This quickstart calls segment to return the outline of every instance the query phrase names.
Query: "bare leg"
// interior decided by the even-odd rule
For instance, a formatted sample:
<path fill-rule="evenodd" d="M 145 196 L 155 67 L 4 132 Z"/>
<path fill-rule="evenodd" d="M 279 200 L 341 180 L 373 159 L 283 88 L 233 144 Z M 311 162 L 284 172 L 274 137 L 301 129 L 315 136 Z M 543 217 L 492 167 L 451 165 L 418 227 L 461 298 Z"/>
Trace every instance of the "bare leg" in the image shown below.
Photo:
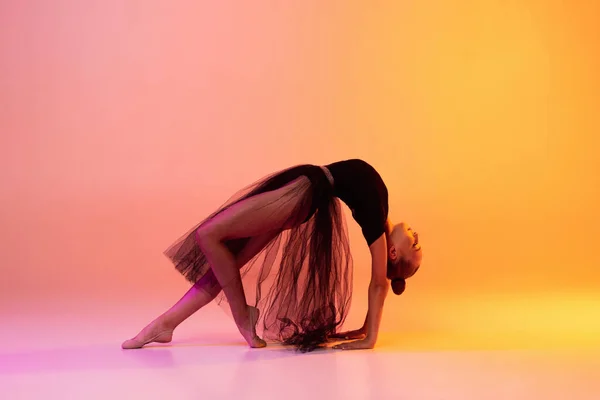
<path fill-rule="evenodd" d="M 256 336 L 255 329 L 258 311 L 254 308 L 247 305 L 239 270 L 236 265 L 234 257 L 224 244 L 226 240 L 245 237 L 253 237 L 270 231 L 286 229 L 303 220 L 300 215 L 297 221 L 288 221 L 297 205 L 298 200 L 285 195 L 292 185 L 304 185 L 308 178 L 301 177 L 284 187 L 273 191 L 260 194 L 238 203 L 216 217 L 208 223 L 198 229 L 197 236 L 198 242 L 211 265 L 214 273 L 228 300 L 232 314 L 240 332 L 244 338 L 251 347 L 263 347 L 267 344 Z"/>
<path fill-rule="evenodd" d="M 173 306 L 143 329 L 135 338 L 126 341 L 121 345 L 125 349 L 130 349 L 141 348 L 146 344 L 152 342 L 166 343 L 171 341 L 173 330 L 184 321 L 201 308 L 211 302 L 220 292 L 221 288 L 211 269 L 205 276 L 189 289 L 187 293 Z M 273 231 L 262 235 L 251 238 L 236 259 L 237 267 L 241 268 L 262 250 L 280 231 Z"/>

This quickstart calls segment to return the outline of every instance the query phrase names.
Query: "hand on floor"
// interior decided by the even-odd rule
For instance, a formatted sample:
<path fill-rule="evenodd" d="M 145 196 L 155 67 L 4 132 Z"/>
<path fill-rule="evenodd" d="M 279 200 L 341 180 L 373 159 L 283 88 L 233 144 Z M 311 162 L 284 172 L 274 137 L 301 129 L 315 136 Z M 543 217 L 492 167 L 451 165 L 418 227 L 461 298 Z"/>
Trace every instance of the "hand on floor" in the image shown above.
<path fill-rule="evenodd" d="M 374 347 L 375 343 L 371 341 L 366 339 L 361 339 L 363 340 L 356 340 L 351 342 L 347 342 L 343 343 L 333 346 L 333 349 L 348 350 L 371 349 L 375 348 Z"/>

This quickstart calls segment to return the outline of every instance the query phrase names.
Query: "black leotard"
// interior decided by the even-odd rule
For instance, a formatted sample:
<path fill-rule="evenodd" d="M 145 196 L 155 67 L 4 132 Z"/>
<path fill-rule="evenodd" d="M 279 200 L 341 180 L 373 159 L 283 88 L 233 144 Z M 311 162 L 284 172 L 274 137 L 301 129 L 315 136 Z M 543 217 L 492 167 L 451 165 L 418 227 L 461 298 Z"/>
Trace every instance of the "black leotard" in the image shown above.
<path fill-rule="evenodd" d="M 389 209 L 387 187 L 377 171 L 365 161 L 357 159 L 351 159 L 330 164 L 326 166 L 330 171 L 334 179 L 334 194 L 351 209 L 353 217 L 360 226 L 363 234 L 369 246 L 374 242 L 384 233 Z"/>

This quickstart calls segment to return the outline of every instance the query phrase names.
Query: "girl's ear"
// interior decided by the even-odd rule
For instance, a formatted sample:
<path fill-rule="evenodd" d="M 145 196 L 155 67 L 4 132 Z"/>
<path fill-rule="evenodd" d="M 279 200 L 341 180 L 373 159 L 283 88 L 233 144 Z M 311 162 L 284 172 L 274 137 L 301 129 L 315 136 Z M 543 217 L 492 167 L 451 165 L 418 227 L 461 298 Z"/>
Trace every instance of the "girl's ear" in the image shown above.
<path fill-rule="evenodd" d="M 389 256 L 390 260 L 395 262 L 396 261 L 398 257 L 398 253 L 394 245 L 391 245 L 389 251 Z"/>

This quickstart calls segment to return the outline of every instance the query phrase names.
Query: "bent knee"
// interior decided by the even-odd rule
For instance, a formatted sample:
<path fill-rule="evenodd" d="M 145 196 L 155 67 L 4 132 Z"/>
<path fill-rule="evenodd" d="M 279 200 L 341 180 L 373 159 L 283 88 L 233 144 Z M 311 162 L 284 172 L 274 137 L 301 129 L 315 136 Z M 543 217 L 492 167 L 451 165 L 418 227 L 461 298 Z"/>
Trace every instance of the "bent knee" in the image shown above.
<path fill-rule="evenodd" d="M 211 243 L 217 243 L 221 241 L 221 238 L 216 227 L 212 224 L 208 223 L 197 228 L 195 234 L 197 243 L 201 248 L 205 248 L 206 246 L 210 246 Z"/>

